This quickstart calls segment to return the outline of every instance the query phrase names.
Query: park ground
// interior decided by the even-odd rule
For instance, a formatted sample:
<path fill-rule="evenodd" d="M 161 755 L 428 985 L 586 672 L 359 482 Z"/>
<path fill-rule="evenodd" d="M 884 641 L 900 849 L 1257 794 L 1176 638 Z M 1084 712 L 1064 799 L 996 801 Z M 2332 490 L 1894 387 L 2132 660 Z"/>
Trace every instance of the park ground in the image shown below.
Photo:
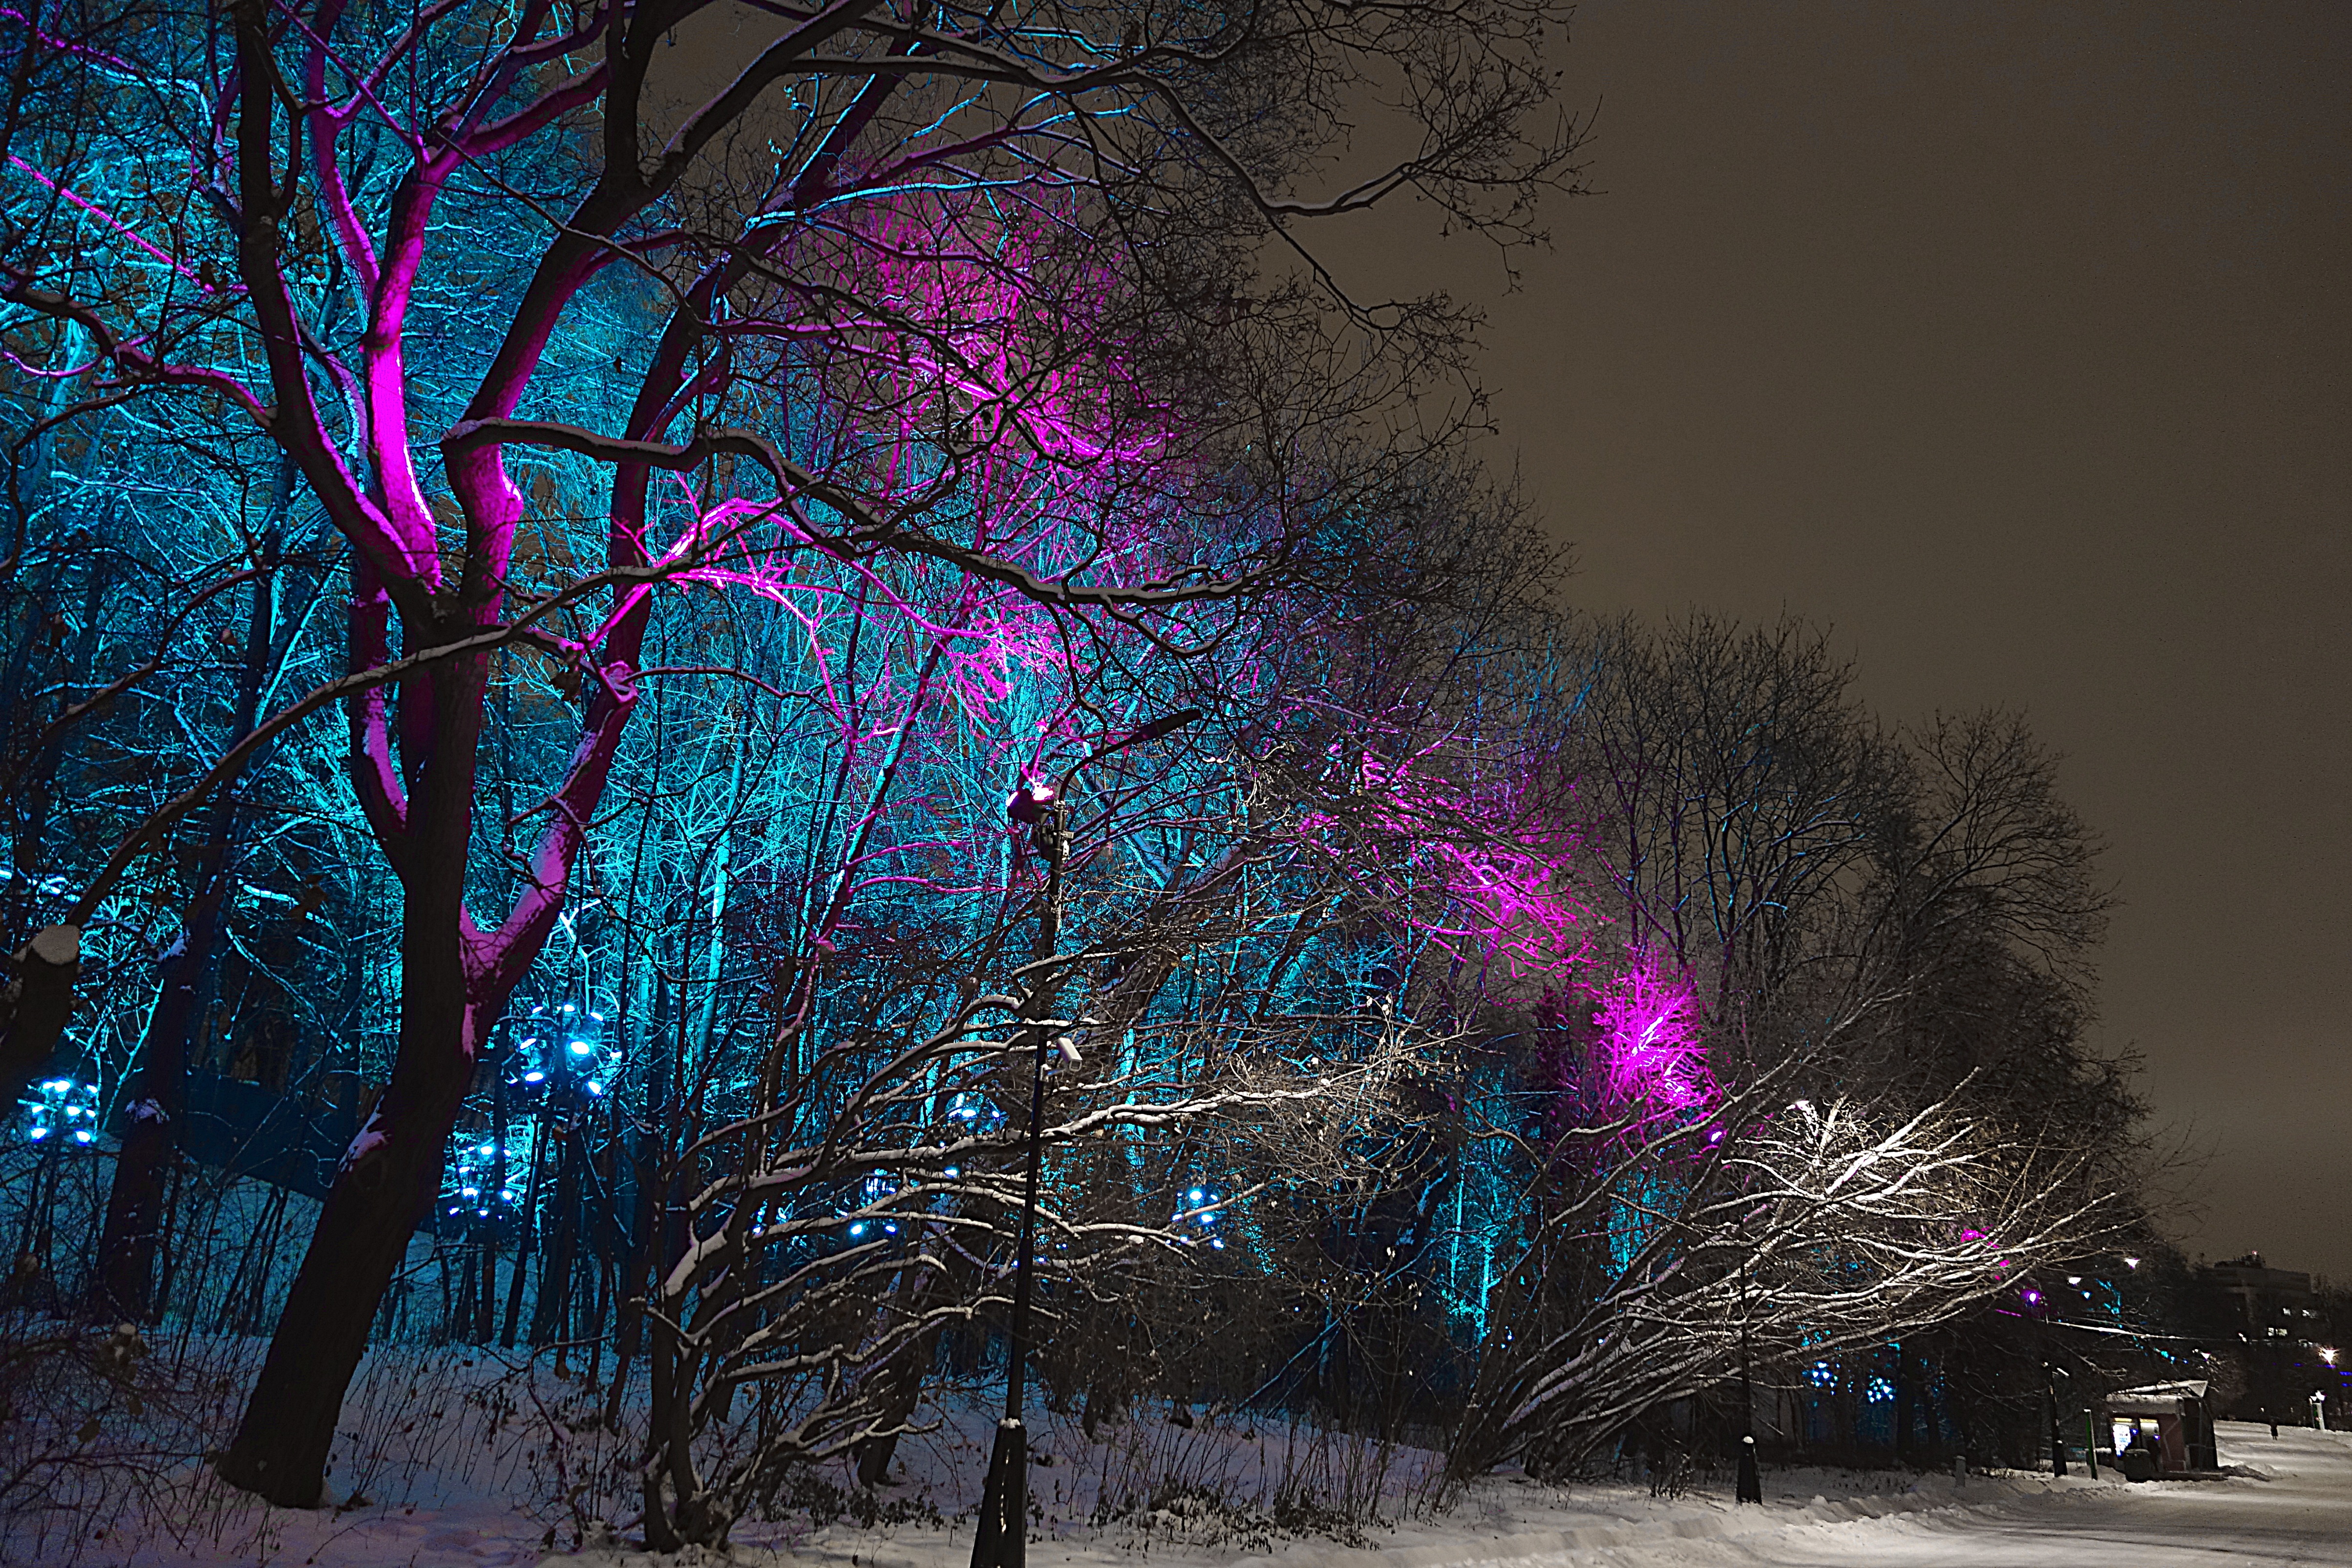
<path fill-rule="evenodd" d="M 1728 1471 L 1700 1477 L 1676 1498 L 1622 1480 L 1551 1486 L 1505 1474 L 1486 1479 L 1444 1512 L 1429 1510 L 1434 1455 L 1390 1449 L 1367 1474 L 1364 1451 L 1301 1445 L 1298 1433 L 1205 1414 L 1192 1427 L 1137 1419 L 1087 1440 L 1073 1423 L 1042 1422 L 1036 1447 L 1053 1461 L 1035 1469 L 1029 1568 L 1693 1568 L 1738 1565 L 1919 1568 L 2171 1568 L 2190 1563 L 2352 1564 L 2352 1436 L 2223 1423 L 2218 1435 L 2227 1479 L 2143 1484 L 2006 1470 L 1952 1475 L 1796 1468 L 1766 1470 L 1764 1507 L 1736 1507 Z M 195 1475 L 143 1520 L 118 1514 L 101 1533 L 55 1514 L 38 1538 L 0 1540 L 0 1561 L 166 1568 L 236 1563 L 326 1568 L 437 1568 L 568 1563 L 584 1568 L 672 1568 L 632 1543 L 625 1517 L 618 1535 L 544 1494 L 551 1455 L 524 1422 L 504 1427 L 515 1439 L 455 1440 L 448 1426 L 428 1419 L 394 1424 L 413 1446 L 362 1460 L 362 1491 L 338 1510 L 268 1510 Z M 743 1521 L 726 1554 L 687 1553 L 688 1568 L 966 1568 L 971 1545 L 966 1513 L 985 1462 L 986 1417 L 979 1412 L 904 1446 L 889 1488 L 896 1521 Z M 1301 1491 L 1328 1499 L 1377 1488 L 1391 1521 L 1344 1544 L 1299 1519 Z"/>

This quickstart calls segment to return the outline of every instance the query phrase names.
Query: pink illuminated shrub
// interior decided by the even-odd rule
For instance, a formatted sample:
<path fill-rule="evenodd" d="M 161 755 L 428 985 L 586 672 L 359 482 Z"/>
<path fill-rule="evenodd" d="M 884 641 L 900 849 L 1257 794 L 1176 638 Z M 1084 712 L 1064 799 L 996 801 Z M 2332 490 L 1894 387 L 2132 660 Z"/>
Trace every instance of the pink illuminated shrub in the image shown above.
<path fill-rule="evenodd" d="M 1702 1025 L 1692 985 L 1653 953 L 1638 948 L 1629 953 L 1627 968 L 1591 988 L 1596 1003 L 1593 1018 L 1597 1037 L 1593 1049 L 1609 1110 L 1648 1117 L 1674 1115 L 1704 1108 L 1717 1093 L 1701 1038 Z"/>

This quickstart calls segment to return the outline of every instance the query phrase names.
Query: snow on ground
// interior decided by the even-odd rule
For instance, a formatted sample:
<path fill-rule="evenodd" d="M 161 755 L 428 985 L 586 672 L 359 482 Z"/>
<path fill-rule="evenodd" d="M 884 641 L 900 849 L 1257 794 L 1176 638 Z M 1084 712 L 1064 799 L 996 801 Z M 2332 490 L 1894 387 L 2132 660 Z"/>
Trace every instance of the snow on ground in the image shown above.
<path fill-rule="evenodd" d="M 1927 1510 L 1834 1527 L 1785 1525 L 1709 1542 L 1651 1542 L 1571 1557 L 1574 1562 L 1617 1568 L 2210 1568 L 2218 1559 L 2252 1565 L 2352 1565 L 2352 1435 L 2284 1427 L 2274 1440 L 2264 1426 L 2222 1423 L 2218 1431 L 2223 1465 L 2254 1472 L 2221 1481 L 2045 1488 L 1978 1507 Z"/>
<path fill-rule="evenodd" d="M 1702 1477 L 1680 1498 L 1654 1499 L 1645 1484 L 1599 1482 L 1556 1488 L 1507 1474 L 1486 1479 L 1444 1514 L 1428 1508 L 1436 1458 L 1426 1450 L 1337 1439 L 1245 1417 L 1156 1409 L 1085 1436 L 1076 1421 L 1033 1411 L 1035 1452 L 1030 1562 L 1042 1568 L 1548 1568 L 1565 1563 L 1664 1568 L 1741 1565 L 2173 1565 L 2227 1552 L 2254 1563 L 2352 1563 L 2352 1436 L 2224 1425 L 2221 1457 L 2246 1473 L 2227 1480 L 2138 1486 L 2010 1472 L 1969 1476 L 1768 1468 L 1764 1508 L 1734 1507 L 1728 1469 Z M 578 1377 L 457 1351 L 373 1355 L 353 1392 L 331 1482 L 343 1508 L 278 1510 L 226 1489 L 193 1457 L 100 1510 L 67 1500 L 0 1529 L 0 1561 L 104 1568 L 189 1568 L 215 1563 L 303 1564 L 303 1568 L 467 1568 L 492 1564 L 578 1563 L 581 1568 L 647 1568 L 614 1441 L 586 1417 L 597 1401 Z M 875 1522 L 745 1520 L 729 1556 L 745 1568 L 966 1568 L 971 1545 L 968 1519 L 985 1469 L 991 1423 L 982 1396 L 930 1434 L 905 1440 L 884 1496 L 889 1517 Z M 1334 1540 L 1334 1505 L 1378 1495 L 1383 1521 L 1352 1542 Z M 244 1379 L 220 1375 L 221 1403 L 200 1425 L 218 1431 Z M 800 1500 L 840 1502 L 848 1477 L 837 1473 Z"/>

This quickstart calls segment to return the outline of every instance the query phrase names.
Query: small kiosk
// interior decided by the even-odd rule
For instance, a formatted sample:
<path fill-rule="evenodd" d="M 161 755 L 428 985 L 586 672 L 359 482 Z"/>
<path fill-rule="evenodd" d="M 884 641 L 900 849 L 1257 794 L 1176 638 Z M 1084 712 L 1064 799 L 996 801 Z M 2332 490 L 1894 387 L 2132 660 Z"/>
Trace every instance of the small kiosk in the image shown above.
<path fill-rule="evenodd" d="M 2100 1401 L 2107 1431 L 2112 1437 L 2117 1468 L 2133 1480 L 2220 1469 L 2212 1423 L 2207 1406 L 2208 1381 L 2198 1380 L 2159 1384 L 2116 1391 Z"/>

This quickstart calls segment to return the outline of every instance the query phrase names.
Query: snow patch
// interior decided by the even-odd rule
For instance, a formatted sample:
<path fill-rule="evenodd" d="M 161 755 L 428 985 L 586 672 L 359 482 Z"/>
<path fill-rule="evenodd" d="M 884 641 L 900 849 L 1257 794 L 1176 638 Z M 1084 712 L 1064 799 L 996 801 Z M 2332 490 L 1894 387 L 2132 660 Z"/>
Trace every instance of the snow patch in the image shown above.
<path fill-rule="evenodd" d="M 380 1110 L 371 1112 L 368 1120 L 352 1142 L 338 1166 L 338 1173 L 350 1169 L 388 1142 L 388 1135 L 380 1125 Z"/>
<path fill-rule="evenodd" d="M 60 968 L 75 963 L 79 957 L 81 928 L 71 924 L 60 924 L 46 928 L 31 938 L 28 945 L 32 955 L 44 964 Z"/>

